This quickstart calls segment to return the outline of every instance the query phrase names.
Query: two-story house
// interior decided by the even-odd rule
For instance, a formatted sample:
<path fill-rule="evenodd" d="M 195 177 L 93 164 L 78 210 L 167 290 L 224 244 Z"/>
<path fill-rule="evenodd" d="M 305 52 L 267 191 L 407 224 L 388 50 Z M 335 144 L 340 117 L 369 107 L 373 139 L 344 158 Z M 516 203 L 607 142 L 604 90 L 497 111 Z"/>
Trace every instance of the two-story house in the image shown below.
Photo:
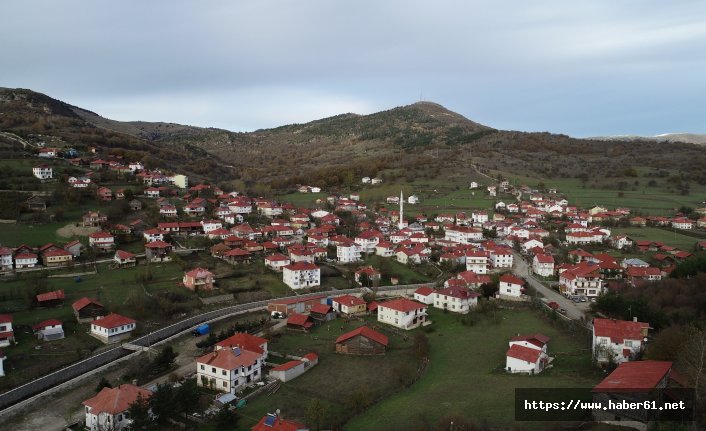
<path fill-rule="evenodd" d="M 106 430 L 119 431 L 129 426 L 132 422 L 128 414 L 129 407 L 140 397 L 147 399 L 153 395 L 151 391 L 129 384 L 122 384 L 115 388 L 105 387 L 96 395 L 82 403 L 85 407 L 85 427 L 91 431 L 101 431 Z"/>
<path fill-rule="evenodd" d="M 635 320 L 629 321 L 610 319 L 595 318 L 593 322 L 593 327 L 592 348 L 594 360 L 600 364 L 612 361 L 616 363 L 624 362 L 635 359 L 643 352 L 645 346 L 645 342 L 649 329 L 649 324 Z"/>
<path fill-rule="evenodd" d="M 245 386 L 261 380 L 263 363 L 260 354 L 240 347 L 221 348 L 198 358 L 196 362 L 197 368 L 197 385 L 210 388 L 217 391 L 233 393 Z"/>
<path fill-rule="evenodd" d="M 423 325 L 427 320 L 427 305 L 403 298 L 399 298 L 383 302 L 378 304 L 378 322 L 389 324 L 398 328 L 407 330 L 416 328 Z"/>

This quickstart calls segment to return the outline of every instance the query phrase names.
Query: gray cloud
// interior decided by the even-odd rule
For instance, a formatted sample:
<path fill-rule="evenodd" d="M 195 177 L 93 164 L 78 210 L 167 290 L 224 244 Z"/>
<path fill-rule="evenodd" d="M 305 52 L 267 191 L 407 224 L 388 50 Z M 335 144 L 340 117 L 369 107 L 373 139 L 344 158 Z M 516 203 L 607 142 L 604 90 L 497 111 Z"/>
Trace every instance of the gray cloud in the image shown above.
<path fill-rule="evenodd" d="M 420 95 L 493 127 L 521 130 L 546 130 L 579 136 L 630 133 L 652 134 L 675 131 L 703 132 L 706 59 L 706 5 L 697 1 L 614 1 L 576 2 L 548 1 L 525 2 L 437 1 L 278 1 L 272 0 L 191 2 L 187 1 L 103 2 L 46 0 L 34 2 L 5 2 L 0 8 L 3 24 L 0 28 L 0 85 L 35 89 L 114 119 L 163 121 L 246 130 L 307 121 L 344 112 L 368 113 L 415 101 Z"/>

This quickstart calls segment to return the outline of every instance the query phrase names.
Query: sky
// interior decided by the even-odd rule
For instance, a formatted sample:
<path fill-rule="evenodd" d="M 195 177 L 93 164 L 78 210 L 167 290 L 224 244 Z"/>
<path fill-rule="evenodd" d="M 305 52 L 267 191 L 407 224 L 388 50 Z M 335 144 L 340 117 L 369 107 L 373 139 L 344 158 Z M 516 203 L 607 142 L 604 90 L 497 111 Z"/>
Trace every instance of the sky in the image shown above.
<path fill-rule="evenodd" d="M 436 102 L 475 121 L 500 129 L 562 133 L 577 137 L 678 132 L 706 133 L 706 1 L 598 0 L 579 2 L 541 0 L 525 1 L 310 0 L 108 1 L 8 1 L 0 3 L 0 86 L 28 88 L 116 120 L 161 121 L 245 131 L 303 122 L 348 112 L 367 114 L 422 100 Z"/>

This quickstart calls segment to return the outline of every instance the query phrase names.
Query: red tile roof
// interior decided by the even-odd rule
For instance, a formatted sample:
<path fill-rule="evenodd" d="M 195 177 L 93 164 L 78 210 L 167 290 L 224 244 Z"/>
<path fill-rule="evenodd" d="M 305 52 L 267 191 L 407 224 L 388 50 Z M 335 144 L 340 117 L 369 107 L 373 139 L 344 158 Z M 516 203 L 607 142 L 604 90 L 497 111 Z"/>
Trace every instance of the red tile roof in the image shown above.
<path fill-rule="evenodd" d="M 363 299 L 350 295 L 344 295 L 339 297 L 334 298 L 333 301 L 339 304 L 349 307 L 361 305 L 367 304 Z"/>
<path fill-rule="evenodd" d="M 389 308 L 394 310 L 403 312 L 407 312 L 419 309 L 426 309 L 427 306 L 418 302 L 414 301 L 404 298 L 399 298 L 388 301 L 379 304 L 379 307 Z"/>
<path fill-rule="evenodd" d="M 330 305 L 324 304 L 318 303 L 320 304 L 315 304 L 311 307 L 310 311 L 311 313 L 324 314 L 331 312 L 332 308 Z"/>
<path fill-rule="evenodd" d="M 310 318 L 308 315 L 293 313 L 288 316 L 287 325 L 302 326 L 306 328 L 313 326 L 313 324 L 310 320 Z"/>
<path fill-rule="evenodd" d="M 293 368 L 297 366 L 303 365 L 303 362 L 298 360 L 292 360 L 271 369 L 271 371 L 286 371 Z"/>
<path fill-rule="evenodd" d="M 224 349 L 216 350 L 197 359 L 197 363 L 204 364 L 223 369 L 230 370 L 234 370 L 242 366 L 247 367 L 254 365 L 260 358 L 261 354 L 244 349 L 237 348 L 233 349 L 226 348 Z"/>
<path fill-rule="evenodd" d="M 135 254 L 122 250 L 117 250 L 116 253 L 117 258 L 121 260 L 131 259 L 135 258 Z"/>
<path fill-rule="evenodd" d="M 32 326 L 33 331 L 34 330 L 41 329 L 50 326 L 57 326 L 55 325 L 61 326 L 62 322 L 56 319 L 49 319 L 44 321 L 43 321 L 38 324 Z"/>
<path fill-rule="evenodd" d="M 656 387 L 659 383 L 670 371 L 672 366 L 672 362 L 666 361 L 651 361 L 634 361 L 621 363 L 611 374 L 594 387 L 593 392 L 648 392 Z"/>
<path fill-rule="evenodd" d="M 286 420 L 280 417 L 277 417 L 273 415 L 265 415 L 255 426 L 251 427 L 251 431 L 296 431 L 308 429 L 305 425 L 290 420 Z"/>
<path fill-rule="evenodd" d="M 139 394 L 144 398 L 148 398 L 152 395 L 151 391 L 129 384 L 124 384 L 114 388 L 104 388 L 95 396 L 81 403 L 91 408 L 91 412 L 96 415 L 101 412 L 105 412 L 114 415 L 126 411 L 130 404 L 134 403 L 137 399 Z"/>
<path fill-rule="evenodd" d="M 542 352 L 540 350 L 522 346 L 521 345 L 513 344 L 509 349 L 506 354 L 506 356 L 521 360 L 532 364 L 536 363 L 540 356 Z"/>
<path fill-rule="evenodd" d="M 167 248 L 172 246 L 168 243 L 163 241 L 157 240 L 153 241 L 146 244 L 145 245 L 146 248 Z"/>
<path fill-rule="evenodd" d="M 209 277 L 213 277 L 214 274 L 206 269 L 198 267 L 190 271 L 185 273 L 186 276 L 196 279 L 207 278 Z"/>
<path fill-rule="evenodd" d="M 58 291 L 46 292 L 48 293 L 38 294 L 36 297 L 37 301 L 40 302 L 56 300 L 63 300 L 65 297 L 64 290 L 56 290 Z"/>
<path fill-rule="evenodd" d="M 232 336 L 216 344 L 217 347 L 226 348 L 240 347 L 246 350 L 260 354 L 264 353 L 264 349 L 268 343 L 267 339 L 259 337 L 246 333 L 237 333 Z"/>
<path fill-rule="evenodd" d="M 519 335 L 510 339 L 510 341 L 526 341 L 539 347 L 542 347 L 547 344 L 550 339 L 549 337 L 542 334 L 536 333 L 538 334 L 526 335 Z"/>
<path fill-rule="evenodd" d="M 107 316 L 103 318 L 97 319 L 92 322 L 95 325 L 108 329 L 130 324 L 138 322 L 132 319 L 115 313 L 112 313 Z"/>
<path fill-rule="evenodd" d="M 433 293 L 434 291 L 431 287 L 425 286 L 419 288 L 413 293 L 423 296 L 427 296 Z"/>
<path fill-rule="evenodd" d="M 13 318 L 11 314 L 0 314 L 0 323 L 9 323 L 13 322 Z"/>
<path fill-rule="evenodd" d="M 539 263 L 554 263 L 554 260 L 552 256 L 550 255 L 540 254 L 536 254 L 535 257 Z"/>
<path fill-rule="evenodd" d="M 85 297 L 83 297 L 72 304 L 72 306 L 73 310 L 78 311 L 79 311 L 85 307 L 90 304 L 94 304 L 103 307 L 103 305 L 99 302 L 95 300 Z"/>
<path fill-rule="evenodd" d="M 511 274 L 504 274 L 504 275 L 500 277 L 499 281 L 502 282 L 518 285 L 522 286 L 526 283 L 525 282 L 524 280 Z"/>
<path fill-rule="evenodd" d="M 305 262 L 301 261 L 303 262 L 298 262 L 284 266 L 284 268 L 290 270 L 294 271 L 307 270 L 312 270 L 319 269 L 319 267 L 313 263 Z"/>
<path fill-rule="evenodd" d="M 336 339 L 336 343 L 340 343 L 359 335 L 372 340 L 387 347 L 389 341 L 387 336 L 370 328 L 366 326 L 362 326 L 347 333 L 343 334 Z"/>
<path fill-rule="evenodd" d="M 593 322 L 593 329 L 596 336 L 609 337 L 613 342 L 622 343 L 625 339 L 632 340 L 642 340 L 644 336 L 642 331 L 649 328 L 649 323 L 626 321 L 609 319 L 595 318 Z"/>

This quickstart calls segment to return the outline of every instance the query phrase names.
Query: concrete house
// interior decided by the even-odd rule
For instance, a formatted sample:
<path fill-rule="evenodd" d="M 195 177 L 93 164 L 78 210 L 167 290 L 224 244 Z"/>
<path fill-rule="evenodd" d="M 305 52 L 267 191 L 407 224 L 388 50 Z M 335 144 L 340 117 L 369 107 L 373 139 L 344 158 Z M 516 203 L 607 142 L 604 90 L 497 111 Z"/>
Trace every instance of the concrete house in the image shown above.
<path fill-rule="evenodd" d="M 91 323 L 90 335 L 106 344 L 115 343 L 131 337 L 131 332 L 136 328 L 136 321 L 132 319 L 115 313 L 111 313 L 105 317 L 94 319 Z"/>

